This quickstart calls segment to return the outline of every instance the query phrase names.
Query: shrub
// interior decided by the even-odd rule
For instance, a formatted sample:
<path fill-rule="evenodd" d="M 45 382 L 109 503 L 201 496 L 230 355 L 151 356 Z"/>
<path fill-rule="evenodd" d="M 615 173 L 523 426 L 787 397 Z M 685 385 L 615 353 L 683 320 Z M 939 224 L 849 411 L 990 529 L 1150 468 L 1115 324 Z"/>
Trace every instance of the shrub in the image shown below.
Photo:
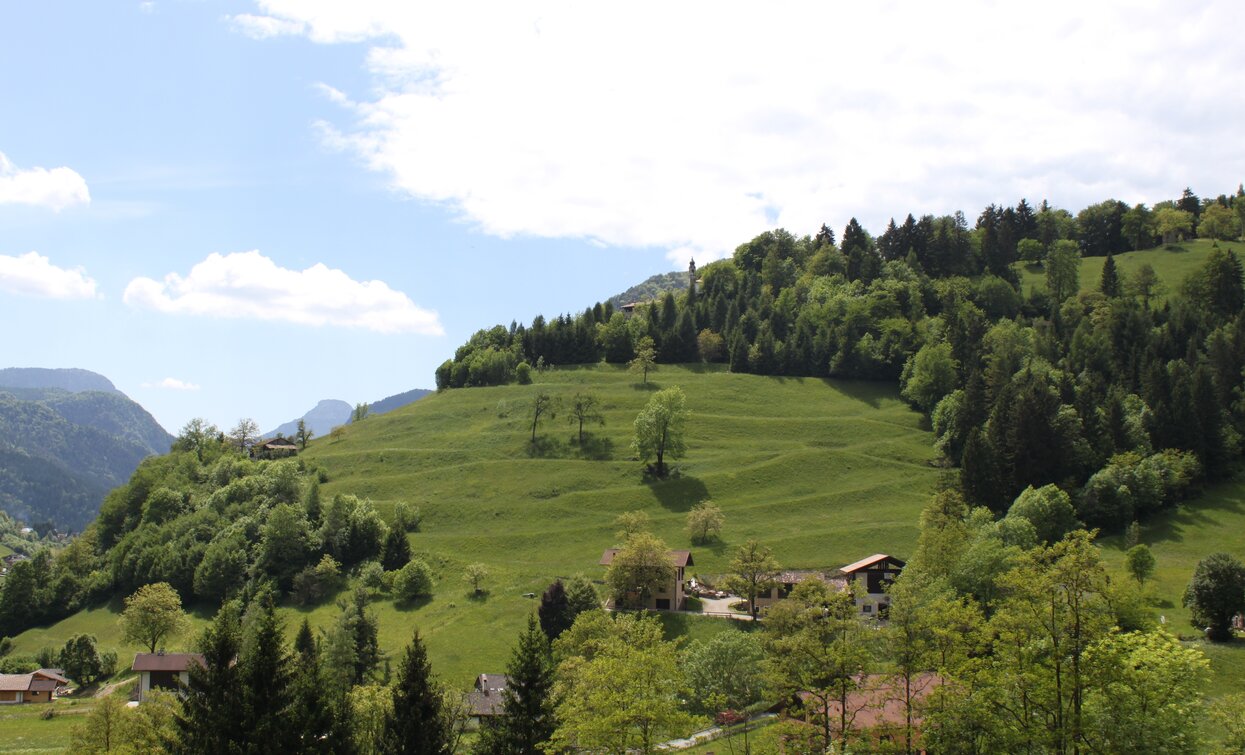
<path fill-rule="evenodd" d="M 310 605 L 318 602 L 331 593 L 340 588 L 342 582 L 340 565 L 332 556 L 325 554 L 317 565 L 306 567 L 293 578 L 293 594 L 296 601 L 302 605 Z"/>
<path fill-rule="evenodd" d="M 411 600 L 431 595 L 433 584 L 432 569 L 422 560 L 417 558 L 412 560 L 395 574 L 393 588 L 396 598 L 403 600 Z"/>
<path fill-rule="evenodd" d="M 531 373 L 531 366 L 525 361 L 518 363 L 515 369 L 516 378 L 519 384 L 524 385 L 530 384 L 532 382 Z"/>

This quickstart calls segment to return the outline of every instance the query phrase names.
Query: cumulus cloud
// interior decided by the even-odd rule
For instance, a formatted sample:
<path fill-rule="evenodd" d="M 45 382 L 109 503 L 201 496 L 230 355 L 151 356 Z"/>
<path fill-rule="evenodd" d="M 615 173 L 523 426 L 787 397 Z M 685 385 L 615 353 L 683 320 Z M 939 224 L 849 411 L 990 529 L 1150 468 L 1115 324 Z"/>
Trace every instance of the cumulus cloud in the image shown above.
<path fill-rule="evenodd" d="M 257 35 L 299 34 L 319 43 L 367 41 L 373 89 L 342 94 L 343 124 L 321 130 L 330 144 L 345 147 L 408 196 L 443 204 L 489 234 L 594 239 L 610 245 L 662 247 L 676 257 L 721 255 L 761 230 L 781 224 L 800 234 L 827 222 L 839 228 L 853 215 L 878 232 L 891 214 L 980 210 L 987 203 L 1047 198 L 1070 209 L 1113 196 L 1132 202 L 1172 198 L 1189 183 L 1203 193 L 1230 191 L 1245 173 L 1245 151 L 1238 133 L 1245 111 L 1245 58 L 1236 30 L 1245 28 L 1245 5 L 1224 0 L 1175 7 L 1163 4 L 1055 2 L 1036 8 L 982 0 L 965 4 L 827 3 L 500 3 L 483 12 L 473 4 L 356 0 L 257 0 L 259 14 L 237 22 Z"/>
<path fill-rule="evenodd" d="M 21 169 L 14 165 L 4 153 L 0 153 L 0 204 L 22 204 L 46 207 L 58 212 L 73 205 L 90 203 L 90 196 L 86 182 L 78 173 L 67 167 L 48 169 L 40 167 Z"/>
<path fill-rule="evenodd" d="M 162 380 L 154 383 L 147 382 L 140 385 L 144 388 L 151 388 L 180 391 L 196 391 L 200 390 L 201 386 L 197 384 L 171 377 L 167 377 Z"/>
<path fill-rule="evenodd" d="M 134 278 L 124 292 L 124 300 L 128 305 L 174 314 L 281 321 L 314 326 L 331 325 L 365 329 L 383 333 L 444 334 L 436 312 L 417 307 L 406 295 L 378 280 L 355 281 L 344 272 L 320 263 L 301 271 L 282 268 L 256 250 L 242 253 L 212 254 L 194 266 L 186 277 L 171 272 L 160 281 L 144 277 Z"/>
<path fill-rule="evenodd" d="M 47 257 L 33 251 L 16 257 L 0 255 L 0 289 L 8 292 L 38 297 L 60 299 L 91 299 L 97 297 L 97 284 L 82 267 L 67 269 L 54 266 Z"/>

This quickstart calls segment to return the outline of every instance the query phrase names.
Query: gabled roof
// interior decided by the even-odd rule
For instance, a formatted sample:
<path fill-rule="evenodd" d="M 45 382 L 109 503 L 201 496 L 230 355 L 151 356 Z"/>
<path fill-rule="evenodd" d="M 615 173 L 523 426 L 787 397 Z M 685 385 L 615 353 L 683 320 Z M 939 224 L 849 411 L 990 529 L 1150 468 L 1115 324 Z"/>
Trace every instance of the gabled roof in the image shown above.
<path fill-rule="evenodd" d="M 480 717 L 498 716 L 503 714 L 504 706 L 504 691 L 508 684 L 508 677 L 503 674 L 481 674 L 477 679 L 475 689 L 467 695 L 470 715 Z"/>
<path fill-rule="evenodd" d="M 64 675 L 63 671 L 59 669 L 55 669 L 41 668 L 34 672 L 33 672 L 36 676 L 40 676 L 62 684 L 70 684 L 69 680 Z"/>
<path fill-rule="evenodd" d="M 188 670 L 192 661 L 202 666 L 206 666 L 204 655 L 195 653 L 160 653 L 137 653 L 132 668 L 135 672 L 152 671 L 161 671 L 182 672 Z"/>
<path fill-rule="evenodd" d="M 297 446 L 294 441 L 284 438 L 279 437 L 263 441 L 258 447 L 272 449 L 293 449 L 297 450 Z"/>
<path fill-rule="evenodd" d="M 884 561 L 889 561 L 893 562 L 901 568 L 906 564 L 902 560 L 885 554 L 875 554 L 869 557 L 845 566 L 841 567 L 840 571 L 846 574 L 852 573 L 869 567 Z"/>
<path fill-rule="evenodd" d="M 680 567 L 693 566 L 694 562 L 690 550 L 671 550 L 669 554 L 675 566 Z M 615 548 L 605 550 L 599 562 L 599 565 L 606 566 L 610 565 L 620 549 Z"/>
<path fill-rule="evenodd" d="M 28 691 L 34 678 L 34 673 L 28 673 L 26 674 L 0 674 L 0 692 L 24 691 Z"/>

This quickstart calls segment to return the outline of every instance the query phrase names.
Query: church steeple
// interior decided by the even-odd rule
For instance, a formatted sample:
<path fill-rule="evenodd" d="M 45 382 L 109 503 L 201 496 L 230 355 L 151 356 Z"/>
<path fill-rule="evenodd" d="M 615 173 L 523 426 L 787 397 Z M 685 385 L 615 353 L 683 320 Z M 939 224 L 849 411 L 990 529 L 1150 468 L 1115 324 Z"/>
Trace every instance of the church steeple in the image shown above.
<path fill-rule="evenodd" d="M 692 258 L 689 263 L 689 291 L 694 300 L 696 290 L 695 292 L 697 282 L 696 269 L 694 258 Z"/>

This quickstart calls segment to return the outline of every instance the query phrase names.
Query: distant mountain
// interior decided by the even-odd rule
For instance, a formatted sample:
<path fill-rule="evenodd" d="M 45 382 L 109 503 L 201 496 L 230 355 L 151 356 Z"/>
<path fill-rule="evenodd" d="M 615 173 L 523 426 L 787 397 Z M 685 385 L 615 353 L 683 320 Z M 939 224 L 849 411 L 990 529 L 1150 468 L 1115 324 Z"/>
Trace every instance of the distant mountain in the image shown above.
<path fill-rule="evenodd" d="M 87 370 L 74 368 L 62 369 L 32 368 L 14 368 L 0 369 L 0 387 L 9 388 L 32 388 L 36 389 L 55 388 L 70 392 L 97 391 L 121 393 L 106 377 Z"/>
<path fill-rule="evenodd" d="M 0 369 L 0 509 L 29 522 L 49 522 L 61 529 L 81 529 L 94 518 L 107 491 L 128 480 L 145 456 L 166 453 L 174 440 L 147 411 L 115 388 L 105 377 L 83 370 Z"/>
<path fill-rule="evenodd" d="M 301 418 L 316 436 L 325 436 L 336 426 L 347 424 L 352 420 L 354 406 L 344 401 L 327 399 L 321 401 Z M 367 404 L 369 415 L 383 414 L 411 403 L 433 392 L 431 389 L 414 389 Z M 296 434 L 298 419 L 284 423 L 274 430 L 264 434 L 265 438 L 278 436 L 292 437 Z"/>
<path fill-rule="evenodd" d="M 353 411 L 353 405 L 341 400 L 327 399 L 319 402 L 315 407 L 304 414 L 301 418 L 306 424 L 307 428 L 317 436 L 327 435 L 335 426 L 347 424 Z M 271 432 L 265 433 L 263 437 L 274 437 L 278 435 L 292 438 L 296 433 L 299 419 L 294 419 L 281 425 Z"/>
<path fill-rule="evenodd" d="M 653 275 L 644 281 L 609 299 L 616 308 L 626 304 L 647 302 L 656 298 L 667 291 L 677 292 L 686 291 L 688 287 L 688 273 L 684 271 L 679 271 Z"/>
<path fill-rule="evenodd" d="M 391 396 L 369 404 L 369 414 L 383 414 L 414 402 L 433 392 L 429 389 L 414 389 Z"/>

